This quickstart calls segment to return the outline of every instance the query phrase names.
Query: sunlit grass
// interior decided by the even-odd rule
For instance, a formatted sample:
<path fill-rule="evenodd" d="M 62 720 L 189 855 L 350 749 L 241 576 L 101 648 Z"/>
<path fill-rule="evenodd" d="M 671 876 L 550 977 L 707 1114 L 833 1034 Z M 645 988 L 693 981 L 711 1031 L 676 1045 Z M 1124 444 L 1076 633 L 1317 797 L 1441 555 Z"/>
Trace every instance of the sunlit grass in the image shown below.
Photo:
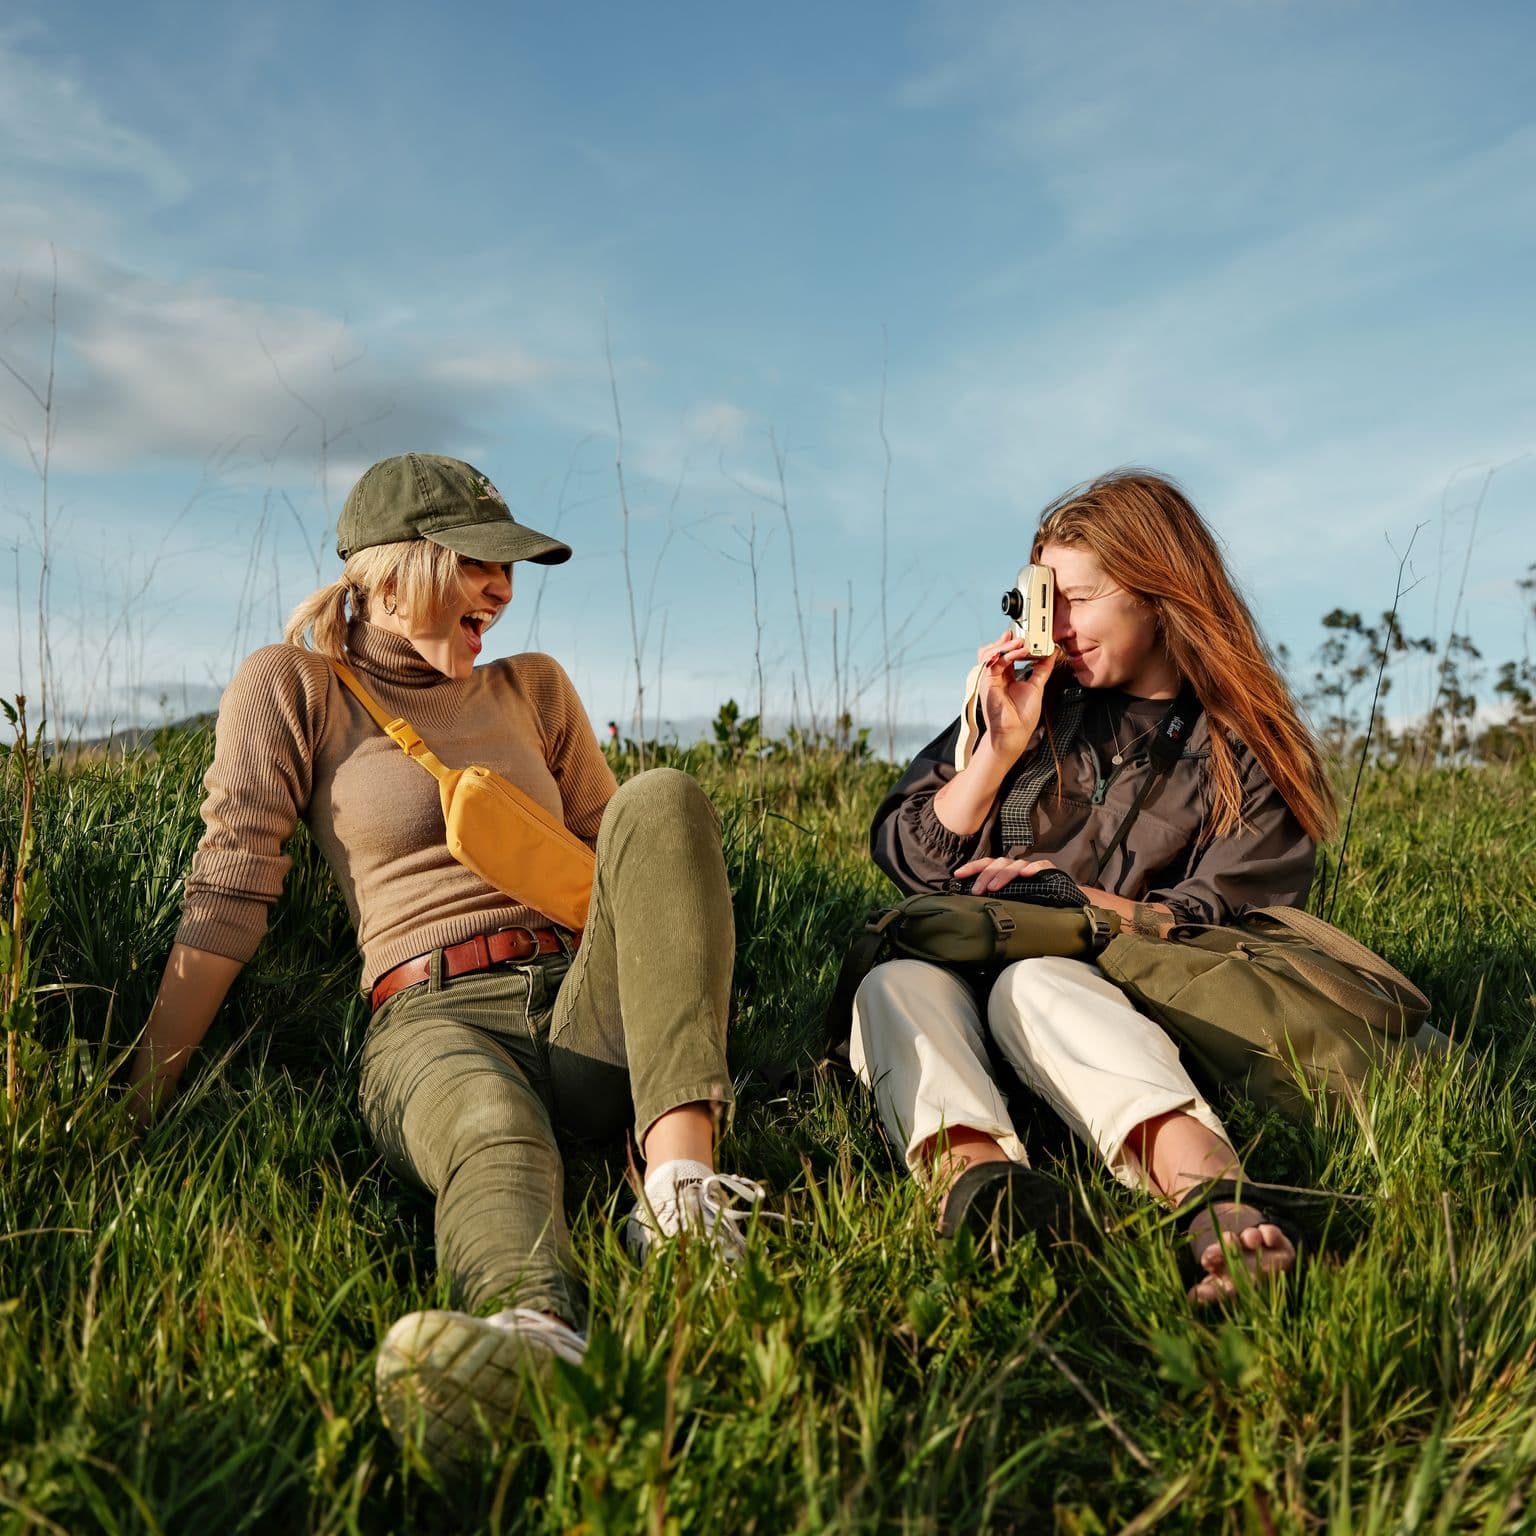
<path fill-rule="evenodd" d="M 0 1136 L 0 1520 L 4 1528 L 73 1531 L 883 1530 L 1502 1531 L 1536 1524 L 1526 1502 L 1536 1469 L 1536 1210 L 1531 1201 L 1531 1034 L 1536 944 L 1534 766 L 1368 778 L 1335 918 L 1423 982 L 1464 1051 L 1382 1075 L 1359 1102 L 1319 1104 L 1301 1125 L 1230 1108 L 1256 1176 L 1339 1193 L 1307 1212 L 1307 1275 L 1231 1315 L 1193 1316 L 1179 1291 L 1167 1222 L 1083 1161 L 1044 1115 L 1026 1115 L 1038 1160 L 1067 1176 L 1110 1236 L 1098 1250 L 1045 1259 L 1026 1243 L 1002 1258 L 935 1242 L 926 1199 L 895 1167 L 858 1094 L 812 1075 L 782 1093 L 746 1078 L 727 1165 L 767 1180 L 792 1227 L 764 1224 L 747 1267 L 725 1284 L 687 1250 L 636 1271 L 617 1238 L 624 1170 L 589 1156 L 572 1159 L 569 1197 L 596 1320 L 588 1369 L 551 1377 L 529 1417 L 450 1486 L 389 1443 L 371 1404 L 372 1350 L 397 1315 L 444 1299 L 433 1270 L 430 1209 L 380 1168 L 355 1110 L 354 1062 L 364 1026 L 345 915 L 311 849 L 302 846 L 268 943 L 239 984 L 187 1094 L 147 1137 L 126 1128 L 107 1075 L 144 1015 L 176 922 L 208 745 L 197 737 L 149 758 L 45 776 L 37 844 L 52 899 L 43 921 L 42 1041 L 25 1051 L 22 1111 Z M 731 766 L 690 759 L 722 810 L 740 928 L 735 1058 L 740 1069 L 813 1050 L 846 929 L 886 892 L 866 859 L 866 825 L 891 771 L 832 757 Z"/>

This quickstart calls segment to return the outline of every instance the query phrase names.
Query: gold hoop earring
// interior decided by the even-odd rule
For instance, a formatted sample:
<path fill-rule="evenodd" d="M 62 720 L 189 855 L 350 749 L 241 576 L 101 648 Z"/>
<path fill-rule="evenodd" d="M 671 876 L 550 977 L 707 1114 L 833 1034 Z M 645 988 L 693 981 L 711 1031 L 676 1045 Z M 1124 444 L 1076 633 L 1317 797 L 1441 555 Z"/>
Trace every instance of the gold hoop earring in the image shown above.
<path fill-rule="evenodd" d="M 381 600 L 381 606 L 385 614 L 394 616 L 396 612 L 397 600 L 394 594 L 390 593 Z"/>

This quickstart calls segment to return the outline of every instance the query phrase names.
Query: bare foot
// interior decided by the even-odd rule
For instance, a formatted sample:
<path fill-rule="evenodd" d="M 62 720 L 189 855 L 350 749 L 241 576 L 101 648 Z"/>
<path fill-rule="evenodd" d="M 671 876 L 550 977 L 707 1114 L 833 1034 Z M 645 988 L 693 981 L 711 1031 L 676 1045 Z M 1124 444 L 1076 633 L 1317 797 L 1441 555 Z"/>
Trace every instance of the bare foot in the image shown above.
<path fill-rule="evenodd" d="M 1266 1219 L 1263 1211 L 1251 1205 L 1230 1200 L 1217 1200 L 1194 1214 L 1186 1229 L 1189 1251 L 1204 1274 L 1188 1290 L 1189 1301 L 1201 1306 L 1232 1298 L 1237 1292 L 1231 1264 L 1240 1262 L 1253 1280 L 1289 1272 L 1296 1263 L 1296 1249 L 1281 1227 Z"/>

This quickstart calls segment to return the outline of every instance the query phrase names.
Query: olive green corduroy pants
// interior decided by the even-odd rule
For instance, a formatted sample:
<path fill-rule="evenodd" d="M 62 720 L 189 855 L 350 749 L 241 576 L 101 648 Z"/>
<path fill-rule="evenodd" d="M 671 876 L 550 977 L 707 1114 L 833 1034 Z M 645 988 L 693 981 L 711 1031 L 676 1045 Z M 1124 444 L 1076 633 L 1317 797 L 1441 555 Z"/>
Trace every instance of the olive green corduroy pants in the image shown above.
<path fill-rule="evenodd" d="M 632 1120 L 641 1138 L 659 1116 L 681 1105 L 705 1101 L 728 1115 L 734 1098 L 725 1055 L 734 937 L 731 901 L 715 813 L 697 783 L 677 770 L 656 768 L 623 784 L 603 814 L 589 923 L 575 958 L 554 954 L 514 968 L 417 985 L 389 1000 L 372 1019 L 363 1053 L 359 1102 L 376 1143 L 393 1169 L 434 1195 L 438 1255 L 460 1305 L 481 1311 L 514 1304 L 552 1312 L 575 1325 L 584 1320 L 583 1288 L 575 1275 L 563 1204 L 563 1169 L 557 1138 L 600 1139 L 619 1134 Z"/>

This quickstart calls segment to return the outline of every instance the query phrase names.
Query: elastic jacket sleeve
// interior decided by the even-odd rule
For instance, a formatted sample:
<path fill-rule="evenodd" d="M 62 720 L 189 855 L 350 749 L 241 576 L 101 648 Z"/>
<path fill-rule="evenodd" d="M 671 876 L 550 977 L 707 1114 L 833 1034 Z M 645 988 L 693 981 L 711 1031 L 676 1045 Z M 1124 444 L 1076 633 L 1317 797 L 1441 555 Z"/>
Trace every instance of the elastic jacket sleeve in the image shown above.
<path fill-rule="evenodd" d="M 907 894 L 943 889 L 957 867 L 973 856 L 977 848 L 990 845 L 996 813 L 995 806 L 983 827 L 969 837 L 956 834 L 941 823 L 933 810 L 933 800 L 938 791 L 955 776 L 954 753 L 962 723 L 958 718 L 945 731 L 922 749 L 877 809 L 870 832 L 871 858 Z"/>

